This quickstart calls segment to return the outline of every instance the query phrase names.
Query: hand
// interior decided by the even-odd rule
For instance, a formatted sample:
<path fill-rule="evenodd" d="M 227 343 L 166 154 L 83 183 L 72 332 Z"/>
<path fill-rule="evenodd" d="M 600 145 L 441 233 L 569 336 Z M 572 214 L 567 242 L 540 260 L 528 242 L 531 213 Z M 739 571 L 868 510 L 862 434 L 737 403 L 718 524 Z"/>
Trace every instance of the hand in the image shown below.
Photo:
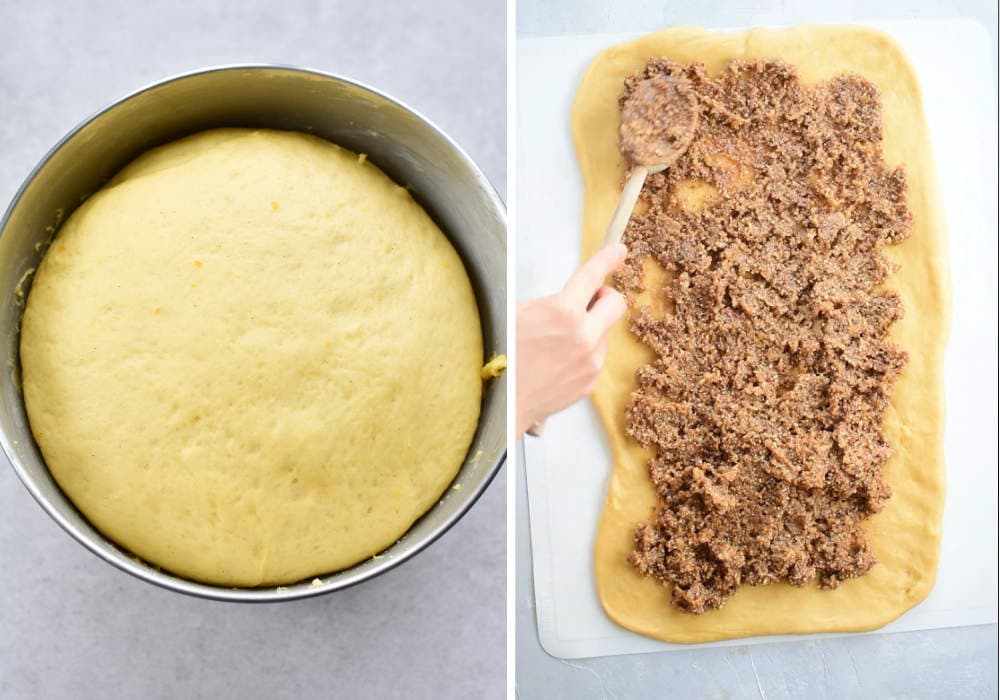
<path fill-rule="evenodd" d="M 627 253 L 626 247 L 619 243 L 601 249 L 575 272 L 562 291 L 552 296 L 519 303 L 516 316 L 516 389 L 517 393 L 516 428 L 518 437 L 534 424 L 563 409 L 591 392 L 595 386 L 604 361 L 607 331 L 621 318 L 626 309 L 625 299 L 619 292 L 604 284 L 605 278 L 622 263 Z"/>

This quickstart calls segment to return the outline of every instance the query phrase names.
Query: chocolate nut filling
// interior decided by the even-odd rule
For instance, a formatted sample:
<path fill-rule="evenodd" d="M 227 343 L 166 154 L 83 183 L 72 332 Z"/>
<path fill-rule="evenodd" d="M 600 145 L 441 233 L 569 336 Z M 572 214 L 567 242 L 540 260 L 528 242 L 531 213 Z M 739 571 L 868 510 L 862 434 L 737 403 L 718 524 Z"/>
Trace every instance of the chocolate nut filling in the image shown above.
<path fill-rule="evenodd" d="M 627 79 L 622 105 L 640 80 L 659 74 L 685 77 L 697 96 L 701 116 L 692 143 L 671 169 L 648 178 L 641 197 L 647 211 L 634 214 L 624 236 L 630 255 L 615 281 L 633 306 L 629 330 L 656 355 L 652 363 L 640 368 L 626 414 L 627 434 L 655 451 L 648 469 L 659 500 L 649 522 L 637 526 L 630 562 L 642 573 L 673 585 L 672 604 L 693 614 L 720 607 L 742 584 L 759 585 L 780 581 L 831 589 L 877 564 L 862 524 L 892 495 L 882 470 L 893 451 L 881 429 L 892 386 L 908 356 L 887 338 L 891 324 L 903 314 L 899 296 L 882 286 L 893 270 L 881 249 L 908 238 L 911 222 L 902 169 L 888 169 L 881 156 L 881 106 L 877 88 L 859 76 L 843 75 L 818 85 L 803 85 L 792 67 L 777 61 L 733 62 L 717 77 L 702 67 L 653 58 L 643 72 Z M 654 305 L 642 304 L 643 269 L 652 260 L 663 270 L 665 282 L 650 291 Z"/>

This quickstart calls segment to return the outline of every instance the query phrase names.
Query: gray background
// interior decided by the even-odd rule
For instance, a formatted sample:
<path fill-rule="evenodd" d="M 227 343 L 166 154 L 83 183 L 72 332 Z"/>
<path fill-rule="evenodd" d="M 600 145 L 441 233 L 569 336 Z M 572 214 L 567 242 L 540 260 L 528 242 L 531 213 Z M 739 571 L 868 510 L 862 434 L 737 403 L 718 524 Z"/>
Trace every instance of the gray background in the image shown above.
<path fill-rule="evenodd" d="M 743 647 L 729 647 L 563 661 L 547 655 L 538 642 L 533 593 L 523 453 L 518 445 L 517 458 L 516 511 L 516 693 L 521 700 L 576 698 L 822 698 L 996 698 L 998 685 L 998 625 L 891 634 L 880 634 Z M 787 2 L 779 0 L 703 0 L 699 2 L 580 0 L 519 0 L 517 10 L 517 34 L 524 37 L 646 31 L 682 24 L 737 27 L 750 25 L 932 17 L 970 17 L 988 25 L 997 52 L 997 6 L 990 0 L 843 2 Z M 518 72 L 529 71 L 531 66 L 517 65 Z"/>
<path fill-rule="evenodd" d="M 503 697 L 505 685 L 505 473 L 501 473 L 470 513 L 435 545 L 390 573 L 352 589 L 296 603 L 250 606 L 202 601 L 163 591 L 118 572 L 84 550 L 41 511 L 5 464 L 0 463 L 0 564 L 4 588 L 0 600 L 0 698 L 182 698 L 393 697 L 424 698 Z M 328 70 L 372 84 L 423 112 L 463 146 L 504 196 L 506 143 L 504 2 L 434 1 L 434 12 L 416 4 L 367 1 L 113 2 L 0 2 L 0 209 L 5 208 L 25 176 L 50 147 L 82 118 L 122 95 L 158 78 L 202 66 L 232 62 L 282 62 Z"/>

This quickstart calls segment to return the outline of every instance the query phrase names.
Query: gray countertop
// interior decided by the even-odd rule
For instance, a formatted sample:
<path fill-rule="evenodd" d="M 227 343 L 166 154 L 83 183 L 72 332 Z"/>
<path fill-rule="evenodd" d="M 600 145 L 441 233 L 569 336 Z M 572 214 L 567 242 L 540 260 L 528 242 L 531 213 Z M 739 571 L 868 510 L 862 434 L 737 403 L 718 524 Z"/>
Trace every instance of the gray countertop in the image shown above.
<path fill-rule="evenodd" d="M 165 698 L 392 697 L 433 698 L 502 697 L 505 686 L 505 474 L 503 470 L 468 516 L 429 549 L 386 575 L 350 590 L 294 603 L 253 606 L 210 602 L 163 591 L 124 575 L 85 551 L 42 512 L 5 464 L 0 464 L 0 557 L 5 591 L 0 598 L 0 698 Z M 502 0 L 474 3 L 453 0 L 434 2 L 434 10 L 404 3 L 243 0 L 239 2 L 0 2 L 0 208 L 5 208 L 26 175 L 50 147 L 82 118 L 122 95 L 159 78 L 206 65 L 240 62 L 276 62 L 309 66 L 361 80 L 405 101 L 437 123 L 476 160 L 503 196 L 506 175 L 505 10 Z"/>
<path fill-rule="evenodd" d="M 998 627 L 993 625 L 892 634 L 874 634 L 743 647 L 704 648 L 669 652 L 561 661 L 548 655 L 539 644 L 535 614 L 523 454 L 519 443 L 516 462 L 516 695 L 523 700 L 605 698 L 827 698 L 997 698 Z M 969 17 L 987 24 L 997 51 L 997 7 L 991 0 L 888 0 L 879 3 L 761 0 L 668 3 L 652 0 L 615 3 L 604 0 L 520 0 L 517 13 L 517 35 L 524 37 L 649 31 L 666 26 L 687 24 L 722 27 L 934 17 Z M 518 65 L 518 71 L 530 71 L 530 66 Z"/>

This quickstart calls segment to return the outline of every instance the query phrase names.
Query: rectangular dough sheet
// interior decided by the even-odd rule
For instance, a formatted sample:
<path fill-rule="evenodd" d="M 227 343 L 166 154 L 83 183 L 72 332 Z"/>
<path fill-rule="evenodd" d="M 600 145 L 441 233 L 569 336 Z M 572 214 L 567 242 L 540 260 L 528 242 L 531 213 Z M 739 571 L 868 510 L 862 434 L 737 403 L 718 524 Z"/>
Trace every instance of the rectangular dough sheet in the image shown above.
<path fill-rule="evenodd" d="M 592 399 L 612 445 L 614 464 L 595 545 L 595 571 L 599 597 L 608 616 L 627 629 L 668 642 L 693 643 L 756 635 L 870 630 L 885 625 L 924 599 L 933 587 L 937 565 L 945 494 L 942 365 L 948 327 L 949 287 L 944 220 L 916 76 L 896 42 L 876 30 L 847 26 L 802 26 L 783 30 L 756 29 L 743 33 L 727 34 L 685 27 L 667 29 L 603 51 L 591 64 L 578 89 L 572 111 L 572 130 L 584 184 L 583 253 L 585 259 L 602 245 L 606 227 L 619 197 L 624 164 L 617 147 L 618 103 L 625 77 L 642 69 L 649 57 L 664 56 L 681 63 L 700 62 L 715 73 L 733 59 L 779 59 L 794 65 L 804 83 L 818 82 L 842 73 L 860 74 L 878 87 L 882 95 L 883 156 L 889 167 L 905 164 L 908 203 L 913 216 L 912 236 L 900 245 L 887 248 L 886 255 L 902 266 L 888 282 L 902 297 L 905 316 L 892 327 L 891 337 L 909 352 L 909 362 L 896 383 L 885 421 L 885 435 L 896 451 L 885 472 L 894 494 L 883 510 L 865 524 L 880 562 L 867 574 L 826 592 L 813 586 L 796 588 L 784 583 L 740 589 L 723 608 L 697 616 L 681 612 L 670 604 L 670 591 L 654 579 L 642 577 L 627 561 L 636 524 L 648 518 L 656 499 L 646 469 L 651 453 L 625 436 L 624 409 L 634 385 L 634 371 L 652 356 L 620 323 L 610 332 L 607 362 Z"/>

